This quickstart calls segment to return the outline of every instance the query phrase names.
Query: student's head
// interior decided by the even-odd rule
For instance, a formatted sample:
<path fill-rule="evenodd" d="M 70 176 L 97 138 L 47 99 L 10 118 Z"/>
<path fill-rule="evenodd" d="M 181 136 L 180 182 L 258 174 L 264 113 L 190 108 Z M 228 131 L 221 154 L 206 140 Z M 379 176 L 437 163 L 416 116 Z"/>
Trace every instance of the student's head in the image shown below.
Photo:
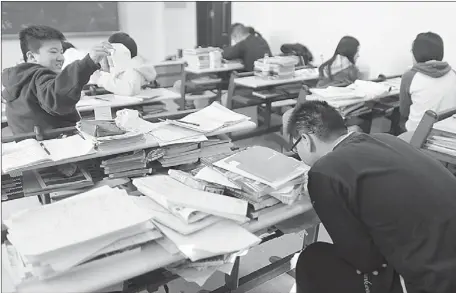
<path fill-rule="evenodd" d="M 335 141 L 348 132 L 343 119 L 337 110 L 323 101 L 305 101 L 297 105 L 290 115 L 287 132 L 291 134 L 293 138 L 293 142 L 294 146 L 292 151 L 297 152 L 303 162 L 311 166 L 319 159 L 331 151 Z"/>
<path fill-rule="evenodd" d="M 59 31 L 51 27 L 38 25 L 32 25 L 20 31 L 19 36 L 21 49 L 24 61 L 31 63 L 36 63 L 46 67 L 54 71 L 60 71 L 64 63 L 63 48 L 62 43 L 65 39 L 64 35 Z"/>
<path fill-rule="evenodd" d="M 358 40 L 356 38 L 349 36 L 344 36 L 339 42 L 336 49 L 335 54 L 336 55 L 340 55 L 346 57 L 351 63 L 355 64 L 357 59 L 359 56 L 359 48 L 360 44 Z"/>
<path fill-rule="evenodd" d="M 128 34 L 123 32 L 118 32 L 120 33 L 115 33 L 109 37 L 108 42 L 111 43 L 117 43 L 122 44 L 127 48 L 129 49 L 131 54 L 131 58 L 133 58 L 137 56 L 137 45 L 135 41 Z"/>
<path fill-rule="evenodd" d="M 237 43 L 243 40 L 250 35 L 252 30 L 254 31 L 253 28 L 249 27 L 245 27 L 243 24 L 239 23 L 236 23 L 231 26 L 231 38 L 232 42 Z"/>
<path fill-rule="evenodd" d="M 432 32 L 422 33 L 418 34 L 412 45 L 412 50 L 414 61 L 420 63 L 426 62 L 431 60 L 442 61 L 444 54 L 444 46 L 442 38 L 439 35 Z"/>
<path fill-rule="evenodd" d="M 62 41 L 63 52 L 65 53 L 68 49 L 72 48 L 76 48 L 75 47 L 72 43 L 65 41 L 63 43 Z"/>

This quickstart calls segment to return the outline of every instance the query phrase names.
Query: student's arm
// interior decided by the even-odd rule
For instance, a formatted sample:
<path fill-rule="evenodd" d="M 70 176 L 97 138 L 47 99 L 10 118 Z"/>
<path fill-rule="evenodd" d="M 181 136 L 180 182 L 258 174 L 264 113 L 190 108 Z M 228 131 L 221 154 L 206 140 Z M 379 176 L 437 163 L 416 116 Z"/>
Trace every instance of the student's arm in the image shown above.
<path fill-rule="evenodd" d="M 374 244 L 371 238 L 362 224 L 354 215 L 343 198 L 348 199 L 348 187 L 338 180 L 318 172 L 309 171 L 308 188 L 310 197 L 313 203 L 314 209 L 331 237 L 341 258 L 345 260 L 353 266 L 354 270 L 358 270 L 364 273 L 370 273 L 381 268 L 382 264 L 386 263 L 384 258 Z"/>
<path fill-rule="evenodd" d="M 78 60 L 70 64 L 57 75 L 49 70 L 45 69 L 38 71 L 35 77 L 36 95 L 41 107 L 47 112 L 52 115 L 65 115 L 74 111 L 75 106 L 80 99 L 83 86 L 88 83 L 90 76 L 100 67 L 92 61 L 89 55 L 88 55 L 81 60 Z"/>
<path fill-rule="evenodd" d="M 244 52 L 244 42 L 242 41 L 236 44 L 236 45 L 225 48 L 223 51 L 222 57 L 227 60 L 242 59 Z"/>
<path fill-rule="evenodd" d="M 143 78 L 140 73 L 133 69 L 128 69 L 121 73 L 117 74 L 113 73 L 101 72 L 99 78 L 97 82 L 98 86 L 104 87 L 107 90 L 115 94 L 127 96 L 133 96 L 139 94 L 141 89 L 141 82 Z"/>
<path fill-rule="evenodd" d="M 405 123 L 408 119 L 410 112 L 410 108 L 412 104 L 412 99 L 410 91 L 410 87 L 414 76 L 416 73 L 416 71 L 409 71 L 405 73 L 404 74 L 401 79 L 400 91 L 399 96 L 400 104 L 399 108 L 401 117 L 401 124 Z"/>

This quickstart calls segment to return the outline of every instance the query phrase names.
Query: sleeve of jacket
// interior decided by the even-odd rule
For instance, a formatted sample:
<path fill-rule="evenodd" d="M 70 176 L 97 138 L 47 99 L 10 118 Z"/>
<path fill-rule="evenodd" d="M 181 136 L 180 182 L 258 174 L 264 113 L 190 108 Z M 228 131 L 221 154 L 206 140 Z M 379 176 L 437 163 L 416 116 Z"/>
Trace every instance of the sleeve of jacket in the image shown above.
<path fill-rule="evenodd" d="M 408 119 L 408 117 L 410 113 L 410 107 L 412 103 L 412 100 L 410 91 L 410 87 L 414 76 L 416 72 L 414 71 L 407 71 L 402 77 L 401 81 L 399 99 L 400 97 L 400 113 L 403 118 Z"/>
<path fill-rule="evenodd" d="M 88 55 L 81 60 L 76 61 L 70 64 L 58 74 L 52 73 L 47 69 L 38 71 L 35 77 L 36 93 L 39 102 L 42 108 L 51 115 L 65 115 L 74 111 L 75 106 L 80 99 L 83 86 L 87 84 L 93 72 L 99 69 L 99 66 L 93 62 L 89 55 Z"/>
<path fill-rule="evenodd" d="M 242 59 L 242 57 L 244 49 L 244 42 L 240 41 L 242 42 L 237 43 L 236 45 L 225 48 L 222 55 L 224 59 L 229 60 L 238 59 Z"/>
<path fill-rule="evenodd" d="M 332 239 L 338 253 L 343 259 L 353 266 L 354 270 L 358 270 L 364 273 L 369 273 L 381 268 L 382 264 L 386 263 L 384 258 L 374 244 L 370 236 L 360 221 L 355 216 L 349 208 L 347 203 L 348 193 L 348 188 L 340 181 L 319 172 L 313 172 L 312 169 L 309 173 L 308 188 L 309 194 L 316 212 Z"/>
<path fill-rule="evenodd" d="M 100 77 L 97 82 L 98 86 L 103 87 L 107 90 L 115 94 L 127 96 L 132 96 L 136 95 L 140 93 L 143 77 L 139 72 L 134 69 L 128 69 L 123 72 L 119 73 L 113 73 L 101 72 Z"/>

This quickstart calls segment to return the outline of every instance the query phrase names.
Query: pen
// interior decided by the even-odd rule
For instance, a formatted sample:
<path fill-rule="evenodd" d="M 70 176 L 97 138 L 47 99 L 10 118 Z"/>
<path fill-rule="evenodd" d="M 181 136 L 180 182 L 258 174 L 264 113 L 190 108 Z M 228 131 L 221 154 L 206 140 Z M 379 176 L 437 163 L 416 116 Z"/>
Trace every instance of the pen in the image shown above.
<path fill-rule="evenodd" d="M 45 150 L 48 155 L 51 155 L 49 151 L 42 142 L 40 142 L 40 146 Z"/>
<path fill-rule="evenodd" d="M 78 131 L 77 134 L 84 140 L 86 140 L 84 136 Z"/>
<path fill-rule="evenodd" d="M 178 122 L 186 124 L 193 125 L 199 127 L 200 125 L 196 123 L 188 122 L 180 120 L 177 120 Z"/>

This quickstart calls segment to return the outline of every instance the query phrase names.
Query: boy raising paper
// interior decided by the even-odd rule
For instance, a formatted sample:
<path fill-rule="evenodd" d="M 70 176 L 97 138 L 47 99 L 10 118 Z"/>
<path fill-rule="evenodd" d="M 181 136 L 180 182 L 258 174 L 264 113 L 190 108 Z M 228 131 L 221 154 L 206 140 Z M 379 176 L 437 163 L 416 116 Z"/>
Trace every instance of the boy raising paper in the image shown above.
<path fill-rule="evenodd" d="M 44 130 L 73 126 L 81 119 L 75 107 L 80 98 L 83 86 L 87 84 L 92 74 L 100 68 L 99 62 L 108 55 L 112 47 L 109 43 L 104 43 L 94 46 L 89 53 L 81 60 L 76 61 L 70 64 L 62 70 L 64 60 L 62 43 L 65 39 L 64 35 L 56 29 L 46 26 L 32 25 L 22 30 L 19 35 L 21 50 L 25 62 L 4 70 L 2 74 L 3 89 L 2 96 L 6 101 L 6 113 L 9 125 L 14 135 L 34 132 L 34 126 L 38 126 Z"/>

